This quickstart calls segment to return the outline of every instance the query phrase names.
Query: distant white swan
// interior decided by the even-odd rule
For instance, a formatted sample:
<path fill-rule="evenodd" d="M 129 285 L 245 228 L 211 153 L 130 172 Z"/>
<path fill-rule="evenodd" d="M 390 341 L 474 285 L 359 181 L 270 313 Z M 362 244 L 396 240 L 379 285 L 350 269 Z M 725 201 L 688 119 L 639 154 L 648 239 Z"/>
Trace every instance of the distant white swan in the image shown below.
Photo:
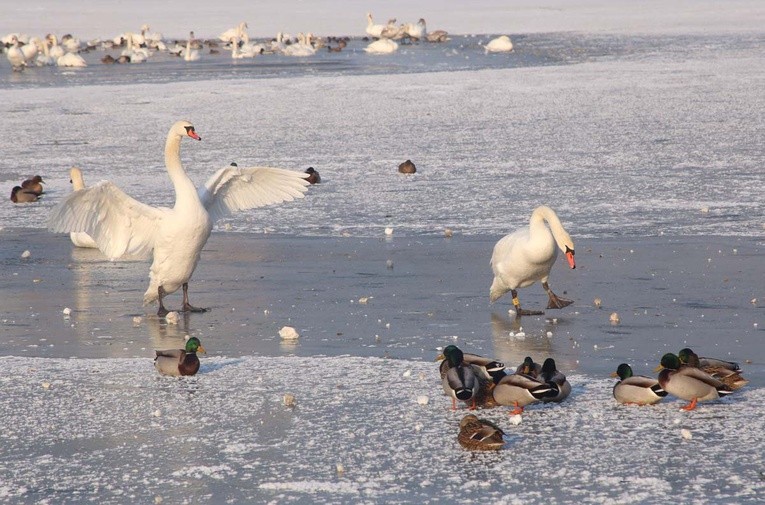
<path fill-rule="evenodd" d="M 426 21 L 422 18 L 420 18 L 417 23 L 408 23 L 404 25 L 403 30 L 408 37 L 413 40 L 418 40 L 422 39 L 426 37 Z"/>
<path fill-rule="evenodd" d="M 491 40 L 485 47 L 485 53 L 490 53 L 511 52 L 513 49 L 513 45 L 509 37 L 505 35 L 503 35 Z"/>
<path fill-rule="evenodd" d="M 194 32 L 192 31 L 190 35 L 185 48 L 182 52 L 183 52 L 183 59 L 186 61 L 196 61 L 200 59 L 200 55 L 198 49 L 192 49 L 192 45 L 194 37 Z"/>
<path fill-rule="evenodd" d="M 6 57 L 12 67 L 13 71 L 19 71 L 23 70 L 26 65 L 26 60 L 24 54 L 21 50 L 19 46 L 18 38 L 15 35 L 11 37 L 11 46 L 7 48 L 6 53 Z"/>
<path fill-rule="evenodd" d="M 571 269 L 575 268 L 573 240 L 563 227 L 556 213 L 548 206 L 539 206 L 532 212 L 528 227 L 522 228 L 502 238 L 496 243 L 491 260 L 491 266 L 495 276 L 490 289 L 490 301 L 494 302 L 507 292 L 511 292 L 517 315 L 533 315 L 542 313 L 521 310 L 516 289 L 529 286 L 540 280 L 549 297 L 548 308 L 562 308 L 572 303 L 572 301 L 557 297 L 550 288 L 547 281 L 552 267 L 556 260 L 559 248 L 564 251 Z M 546 227 L 545 222 L 549 224 L 550 228 Z"/>
<path fill-rule="evenodd" d="M 76 247 L 91 248 L 98 248 L 96 243 L 86 232 L 70 232 L 70 238 L 72 242 Z M 78 191 L 84 189 L 85 185 L 82 173 L 80 169 L 76 167 L 70 168 L 70 181 L 72 185 L 73 191 Z"/>
<path fill-rule="evenodd" d="M 67 52 L 56 60 L 56 64 L 60 67 L 86 67 L 87 64 L 83 57 L 75 53 Z"/>
<path fill-rule="evenodd" d="M 388 39 L 381 39 L 371 43 L 364 49 L 367 53 L 376 54 L 389 54 L 397 51 L 398 47 L 398 43 L 392 40 Z"/>
<path fill-rule="evenodd" d="M 231 28 L 219 35 L 219 39 L 224 42 L 229 43 L 233 42 L 234 38 L 238 39 L 248 41 L 249 37 L 247 33 L 248 26 L 246 22 L 241 22 L 237 27 Z"/>
<path fill-rule="evenodd" d="M 381 24 L 374 24 L 371 13 L 367 13 L 367 26 L 365 32 L 371 37 L 380 38 L 382 32 L 386 26 Z"/>
<path fill-rule="evenodd" d="M 297 37 L 298 38 L 298 42 L 285 47 L 283 51 L 283 55 L 299 57 L 313 56 L 316 52 L 315 48 L 310 43 L 307 38 L 303 33 L 299 33 Z"/>
<path fill-rule="evenodd" d="M 49 46 L 49 52 L 51 57 L 55 60 L 64 55 L 66 52 L 63 47 L 58 44 L 58 41 L 56 36 L 52 34 L 48 34 L 46 37 L 46 40 Z"/>
<path fill-rule="evenodd" d="M 126 194 L 111 182 L 105 181 L 71 194 L 52 210 L 48 225 L 50 230 L 56 232 L 86 232 L 93 238 L 103 253 L 111 259 L 125 255 L 146 256 L 153 253 L 149 286 L 144 295 L 144 305 L 159 300 L 158 315 L 165 316 L 168 312 L 163 303 L 164 296 L 183 288 L 183 311 L 205 311 L 190 305 L 188 298 L 188 283 L 199 260 L 201 251 L 211 232 L 214 221 L 232 212 L 302 198 L 309 184 L 304 173 L 269 167 L 240 168 L 231 166 L 218 170 L 199 191 L 183 169 L 180 156 L 180 144 L 184 137 L 201 140 L 190 121 L 179 121 L 172 126 L 168 134 L 165 147 L 165 165 L 175 190 L 176 200 L 173 208 L 155 208 L 139 202 Z"/>

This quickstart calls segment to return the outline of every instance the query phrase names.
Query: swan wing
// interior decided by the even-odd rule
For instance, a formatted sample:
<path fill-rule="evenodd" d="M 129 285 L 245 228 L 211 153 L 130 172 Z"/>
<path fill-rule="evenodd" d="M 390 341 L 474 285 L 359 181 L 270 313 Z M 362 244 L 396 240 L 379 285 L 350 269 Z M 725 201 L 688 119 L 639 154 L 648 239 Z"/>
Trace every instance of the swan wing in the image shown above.
<path fill-rule="evenodd" d="M 92 237 L 102 252 L 109 258 L 116 258 L 126 255 L 138 257 L 148 257 L 154 247 L 158 225 L 165 214 L 164 210 L 146 205 L 129 196 L 111 182 L 103 181 L 93 186 L 73 192 L 52 210 L 47 227 L 54 232 L 85 232 Z"/>
<path fill-rule="evenodd" d="M 237 211 L 260 207 L 272 204 L 303 198 L 309 184 L 307 180 L 308 174 L 272 167 L 252 167 L 248 168 L 234 167 L 227 167 L 217 171 L 199 191 L 200 199 L 207 210 L 213 221 Z"/>

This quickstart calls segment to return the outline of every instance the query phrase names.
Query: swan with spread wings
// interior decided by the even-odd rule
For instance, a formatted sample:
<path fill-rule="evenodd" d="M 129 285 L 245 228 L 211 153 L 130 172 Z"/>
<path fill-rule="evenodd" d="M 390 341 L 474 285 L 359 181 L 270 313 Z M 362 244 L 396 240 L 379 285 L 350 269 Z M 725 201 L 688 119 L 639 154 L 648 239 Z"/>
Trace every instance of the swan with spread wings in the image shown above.
<path fill-rule="evenodd" d="M 202 140 L 189 121 L 178 121 L 170 128 L 165 145 L 165 164 L 176 194 L 173 208 L 153 207 L 142 203 L 129 196 L 111 182 L 105 181 L 72 193 L 53 209 L 47 225 L 52 232 L 85 232 L 91 236 L 101 251 L 110 259 L 124 256 L 143 257 L 154 256 L 150 271 L 150 284 L 144 295 L 144 306 L 158 300 L 159 304 L 158 315 L 163 316 L 169 312 L 163 304 L 164 296 L 183 288 L 183 311 L 202 312 L 206 310 L 192 306 L 188 298 L 188 283 L 200 258 L 201 251 L 210 235 L 214 221 L 233 212 L 303 198 L 309 184 L 305 173 L 270 167 L 243 168 L 231 166 L 219 170 L 198 190 L 183 168 L 180 156 L 180 144 L 184 137 Z"/>

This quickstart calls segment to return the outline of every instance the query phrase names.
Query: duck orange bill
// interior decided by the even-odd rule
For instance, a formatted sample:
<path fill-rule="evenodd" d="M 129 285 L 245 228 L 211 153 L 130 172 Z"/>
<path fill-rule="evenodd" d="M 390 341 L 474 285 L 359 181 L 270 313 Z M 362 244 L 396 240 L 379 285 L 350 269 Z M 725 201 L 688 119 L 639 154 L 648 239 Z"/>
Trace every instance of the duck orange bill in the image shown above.
<path fill-rule="evenodd" d="M 567 250 L 565 254 L 571 269 L 575 269 L 576 267 L 574 256 L 574 251 L 570 250 Z"/>

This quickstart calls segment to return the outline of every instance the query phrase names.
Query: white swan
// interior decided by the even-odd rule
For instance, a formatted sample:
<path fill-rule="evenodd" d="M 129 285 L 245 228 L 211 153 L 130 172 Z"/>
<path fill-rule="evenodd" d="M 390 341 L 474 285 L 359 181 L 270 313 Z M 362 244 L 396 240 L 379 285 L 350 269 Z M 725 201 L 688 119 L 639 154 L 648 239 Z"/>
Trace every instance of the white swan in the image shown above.
<path fill-rule="evenodd" d="M 141 63 L 146 61 L 150 55 L 149 49 L 137 47 L 135 43 L 135 34 L 131 33 L 126 33 L 125 36 L 127 47 L 122 51 L 121 55 L 129 58 L 130 63 Z"/>
<path fill-rule="evenodd" d="M 367 53 L 376 54 L 389 54 L 394 52 L 398 50 L 398 45 L 395 41 L 388 39 L 381 39 L 371 43 L 364 49 Z"/>
<path fill-rule="evenodd" d="M 38 66 L 45 66 L 54 65 L 57 63 L 50 54 L 49 46 L 49 42 L 46 38 L 46 40 L 40 42 L 38 54 L 35 63 Z"/>
<path fill-rule="evenodd" d="M 86 61 L 78 54 L 70 52 L 66 52 L 63 56 L 59 57 L 56 61 L 57 66 L 62 67 L 86 67 L 87 65 Z"/>
<path fill-rule="evenodd" d="M 249 37 L 247 33 L 248 26 L 246 22 L 241 22 L 237 27 L 231 28 L 219 35 L 219 39 L 224 42 L 228 43 L 232 43 L 235 38 L 238 39 L 248 41 Z"/>
<path fill-rule="evenodd" d="M 168 174 L 174 186 L 176 198 L 174 208 L 155 208 L 139 202 L 126 194 L 111 182 L 103 181 L 91 187 L 72 193 L 52 210 L 48 225 L 50 230 L 56 232 L 82 231 L 88 233 L 107 257 L 116 258 L 128 254 L 134 256 L 147 256 L 153 252 L 149 286 L 144 295 L 144 305 L 159 300 L 158 316 L 168 314 L 162 299 L 168 294 L 183 288 L 183 311 L 204 311 L 190 305 L 188 299 L 188 283 L 199 260 L 201 251 L 211 232 L 214 221 L 231 212 L 302 198 L 309 184 L 305 179 L 307 174 L 270 167 L 239 168 L 231 166 L 218 170 L 199 191 L 183 169 L 180 157 L 180 141 L 185 137 L 201 140 L 190 121 L 179 121 L 172 126 L 168 134 L 165 147 L 165 161 Z"/>
<path fill-rule="evenodd" d="M 371 13 L 367 13 L 367 26 L 365 31 L 368 36 L 376 38 L 380 38 L 382 32 L 387 26 L 380 24 L 374 24 Z"/>
<path fill-rule="evenodd" d="M 381 33 L 381 38 L 400 40 L 405 34 L 404 29 L 404 25 L 400 26 L 396 25 L 396 18 L 391 18 L 386 26 Z"/>
<path fill-rule="evenodd" d="M 19 71 L 23 70 L 26 65 L 26 60 L 24 54 L 20 48 L 18 38 L 14 35 L 11 39 L 11 46 L 7 48 L 6 53 L 6 57 L 11 65 L 13 71 Z"/>
<path fill-rule="evenodd" d="M 537 315 L 543 312 L 522 311 L 516 290 L 533 284 L 540 280 L 549 297 L 548 308 L 562 308 L 574 302 L 558 297 L 550 289 L 547 281 L 552 267 L 557 257 L 557 247 L 564 251 L 571 268 L 575 268 L 574 251 L 574 244 L 570 236 L 563 227 L 556 213 L 548 206 L 539 206 L 532 213 L 528 227 L 520 229 L 502 238 L 496 243 L 491 260 L 494 277 L 490 290 L 490 301 L 494 302 L 507 292 L 511 292 L 517 315 Z M 550 228 L 545 225 L 545 221 L 549 224 Z"/>
<path fill-rule="evenodd" d="M 505 35 L 503 35 L 491 40 L 485 47 L 485 53 L 490 53 L 511 52 L 513 49 L 513 45 L 509 37 Z"/>
<path fill-rule="evenodd" d="M 422 18 L 420 18 L 417 23 L 408 23 L 404 25 L 403 29 L 405 33 L 410 39 L 415 40 L 419 40 L 425 38 L 426 34 L 426 21 Z"/>
<path fill-rule="evenodd" d="M 312 56 L 317 52 L 310 43 L 307 38 L 303 33 L 297 34 L 298 42 L 294 44 L 289 45 L 283 50 L 283 54 L 289 56 L 301 57 Z"/>
<path fill-rule="evenodd" d="M 190 35 L 185 48 L 182 52 L 183 52 L 183 59 L 186 61 L 196 61 L 200 59 L 200 55 L 198 49 L 192 49 L 192 45 L 194 37 L 194 32 L 192 31 Z"/>
<path fill-rule="evenodd" d="M 76 247 L 91 248 L 98 248 L 98 246 L 94 240 L 86 232 L 70 232 L 70 238 L 72 242 Z M 83 176 L 81 170 L 76 167 L 70 168 L 70 182 L 72 185 L 74 191 L 84 190 L 85 186 Z"/>
<path fill-rule="evenodd" d="M 28 63 L 34 60 L 38 53 L 38 42 L 40 39 L 36 37 L 29 38 L 29 42 L 20 47 L 21 50 L 24 55 L 26 62 Z"/>
<path fill-rule="evenodd" d="M 59 45 L 56 35 L 51 34 L 46 35 L 46 40 L 50 46 L 49 51 L 51 57 L 56 60 L 65 54 L 64 48 Z"/>

